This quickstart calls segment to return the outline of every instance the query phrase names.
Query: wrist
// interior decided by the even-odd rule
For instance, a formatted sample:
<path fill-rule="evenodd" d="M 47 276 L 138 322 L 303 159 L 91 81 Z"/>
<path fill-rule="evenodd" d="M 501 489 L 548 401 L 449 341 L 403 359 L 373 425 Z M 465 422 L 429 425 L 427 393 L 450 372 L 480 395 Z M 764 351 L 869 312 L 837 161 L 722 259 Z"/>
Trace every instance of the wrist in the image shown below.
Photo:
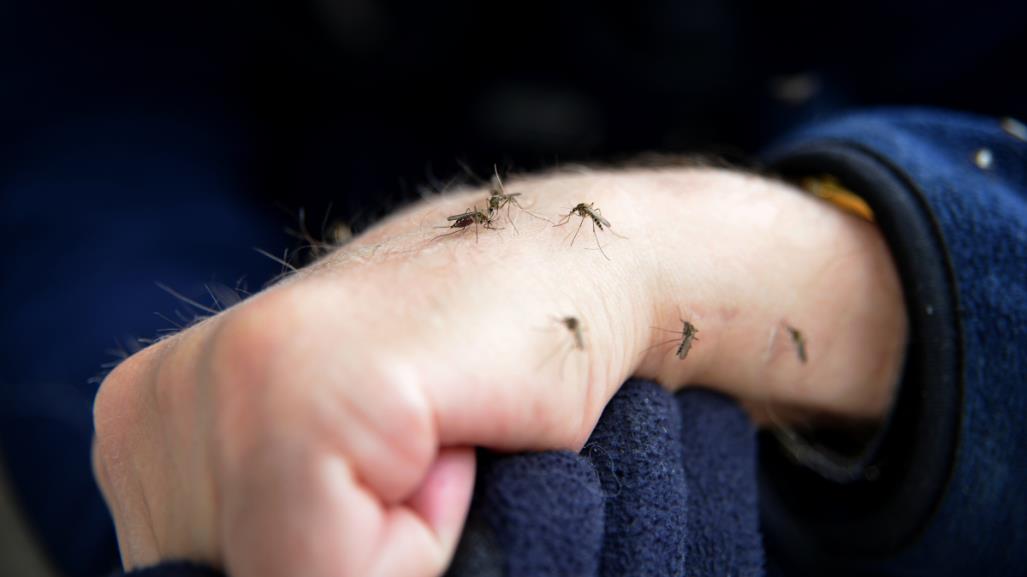
<path fill-rule="evenodd" d="M 776 407 L 856 419 L 881 419 L 889 408 L 906 347 L 906 316 L 898 276 L 882 237 L 872 224 L 850 215 L 787 184 L 755 176 L 723 171 L 695 171 L 681 174 L 679 183 L 647 197 L 662 206 L 660 225 L 649 226 L 655 240 L 651 265 L 655 295 L 654 326 L 680 330 L 681 319 L 690 320 L 700 331 L 686 361 L 680 361 L 668 345 L 649 350 L 640 357 L 639 375 L 655 378 L 671 388 L 697 383 L 726 392 L 748 404 L 757 418 Z M 656 331 L 655 342 L 666 341 L 668 334 Z"/>

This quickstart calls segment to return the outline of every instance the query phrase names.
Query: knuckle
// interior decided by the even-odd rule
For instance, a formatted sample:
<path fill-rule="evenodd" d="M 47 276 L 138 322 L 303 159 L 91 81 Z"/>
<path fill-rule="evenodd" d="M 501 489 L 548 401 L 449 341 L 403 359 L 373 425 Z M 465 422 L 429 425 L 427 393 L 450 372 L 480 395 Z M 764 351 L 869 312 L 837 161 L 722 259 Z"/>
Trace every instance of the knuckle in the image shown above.
<path fill-rule="evenodd" d="M 364 437 L 343 442 L 339 448 L 352 453 L 348 456 L 365 462 L 355 464 L 366 473 L 390 464 L 388 486 L 403 486 L 416 482 L 433 461 L 437 445 L 435 414 L 416 372 L 399 359 L 381 357 L 379 351 L 363 356 L 351 351 L 344 360 L 337 358 L 338 346 L 326 343 L 327 333 L 344 339 L 345 330 L 329 329 L 332 319 L 316 309 L 326 302 L 317 289 L 299 283 L 265 293 L 226 314 L 212 330 L 201 369 L 201 395 L 208 396 L 217 413 L 215 450 L 226 470 L 252 459 L 253 454 L 276 438 L 314 435 L 322 440 L 337 439 L 344 430 Z M 360 350 L 361 343 L 351 343 Z"/>
<path fill-rule="evenodd" d="M 291 334 L 287 300 L 272 293 L 265 293 L 224 315 L 211 332 L 199 362 L 198 395 L 203 401 L 201 409 L 210 412 L 216 440 L 215 451 L 226 464 L 237 462 L 260 438 L 260 432 L 274 417 L 267 412 L 274 407 L 275 371 L 279 370 L 280 360 L 290 346 L 287 336 Z"/>
<path fill-rule="evenodd" d="M 118 365 L 102 382 L 94 399 L 93 408 L 94 438 L 91 457 L 95 478 L 108 499 L 116 498 L 121 492 L 119 480 L 124 478 L 126 472 L 131 470 L 131 460 L 140 441 L 145 435 L 140 434 L 140 429 L 148 425 L 146 399 L 146 391 L 150 385 L 155 359 L 158 354 L 157 347 L 150 347 L 130 357 Z"/>
<path fill-rule="evenodd" d="M 94 399 L 93 408 L 93 416 L 95 435 L 102 441 L 122 435 L 117 434 L 134 422 L 141 407 L 139 401 L 141 388 L 144 388 L 151 364 L 153 351 L 148 349 L 130 357 L 122 362 L 109 373 L 101 384 Z"/>
<path fill-rule="evenodd" d="M 383 413 L 387 416 L 384 422 L 377 423 L 380 432 L 390 448 L 400 457 L 411 464 L 415 469 L 426 468 L 434 456 L 437 435 L 435 419 L 431 406 L 421 384 L 412 371 L 398 368 L 397 364 L 391 364 L 380 379 L 381 393 L 378 397 L 383 406 Z"/>
<path fill-rule="evenodd" d="M 280 359 L 294 347 L 291 336 L 295 333 L 295 311 L 297 307 L 297 297 L 294 290 L 278 290 L 264 293 L 225 315 L 213 331 L 204 362 L 204 368 L 211 377 L 211 382 L 220 386 L 251 388 L 270 381 L 269 377 L 281 364 Z"/>

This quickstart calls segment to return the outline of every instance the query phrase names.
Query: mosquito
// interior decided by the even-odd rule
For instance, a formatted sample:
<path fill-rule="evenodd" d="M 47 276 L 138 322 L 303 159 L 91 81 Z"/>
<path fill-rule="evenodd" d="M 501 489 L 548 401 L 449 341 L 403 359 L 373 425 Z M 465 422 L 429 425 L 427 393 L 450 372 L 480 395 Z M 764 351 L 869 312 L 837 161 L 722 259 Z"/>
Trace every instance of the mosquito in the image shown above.
<path fill-rule="evenodd" d="M 438 235 L 435 239 L 463 232 L 470 226 L 474 224 L 476 243 L 478 238 L 478 226 L 488 229 L 495 229 L 494 222 L 494 217 L 474 207 L 470 208 L 459 214 L 448 216 L 446 220 L 453 223 L 447 227 L 435 227 L 440 228 L 457 229 L 452 232 Z"/>
<path fill-rule="evenodd" d="M 304 242 L 304 246 L 299 249 L 308 251 L 305 264 L 315 261 L 347 243 L 353 238 L 353 230 L 344 223 L 335 220 L 329 228 L 329 219 L 332 207 L 330 202 L 321 222 L 320 239 L 316 238 L 309 230 L 307 226 L 305 209 L 301 207 L 298 211 L 297 219 L 298 223 L 298 231 L 291 228 L 284 229 L 287 234 Z"/>
<path fill-rule="evenodd" d="M 673 333 L 681 335 L 678 338 L 672 339 L 653 345 L 650 349 L 662 346 L 672 342 L 679 342 L 675 355 L 681 360 L 685 360 L 694 342 L 699 341 L 697 337 L 698 329 L 690 322 L 682 319 L 682 328 L 680 332 L 656 327 L 653 329 Z"/>
<path fill-rule="evenodd" d="M 584 350 L 584 341 L 582 325 L 581 321 L 577 317 L 571 316 L 560 318 L 559 321 L 573 336 L 574 340 L 574 345 L 577 350 Z"/>
<path fill-rule="evenodd" d="M 586 218 L 592 219 L 593 233 L 595 237 L 597 245 L 600 251 L 607 260 L 610 260 L 599 241 L 596 229 L 605 230 L 612 227 L 611 223 L 603 217 L 599 208 L 594 207 L 594 203 L 579 203 L 564 216 L 560 222 L 553 225 L 556 226 L 561 226 L 567 223 L 571 217 L 576 215 L 581 218 L 579 225 L 574 234 L 570 243 L 572 246 Z"/>
<path fill-rule="evenodd" d="M 807 342 L 803 333 L 799 330 L 789 325 L 785 325 L 790 335 L 792 342 L 795 346 L 797 355 L 800 361 L 804 364 L 808 361 L 807 350 Z"/>
<path fill-rule="evenodd" d="M 552 321 L 560 325 L 570 333 L 571 338 L 571 342 L 565 342 L 545 358 L 539 365 L 540 368 L 547 364 L 552 358 L 562 352 L 565 354 L 560 370 L 561 375 L 567 354 L 574 350 L 585 351 L 586 345 L 584 333 L 585 331 L 584 323 L 577 317 L 573 316 L 566 316 L 562 317 L 552 317 Z"/>
<path fill-rule="evenodd" d="M 507 219 L 513 227 L 515 232 L 519 232 L 515 224 L 510 215 L 510 206 L 512 205 L 538 219 L 550 222 L 549 220 L 525 208 L 518 202 L 517 197 L 522 193 L 506 193 L 501 179 L 498 173 L 498 169 L 494 167 L 494 174 L 490 183 L 490 195 L 487 201 L 488 205 L 488 213 L 491 218 L 495 218 L 499 211 L 505 207 L 507 210 Z"/>

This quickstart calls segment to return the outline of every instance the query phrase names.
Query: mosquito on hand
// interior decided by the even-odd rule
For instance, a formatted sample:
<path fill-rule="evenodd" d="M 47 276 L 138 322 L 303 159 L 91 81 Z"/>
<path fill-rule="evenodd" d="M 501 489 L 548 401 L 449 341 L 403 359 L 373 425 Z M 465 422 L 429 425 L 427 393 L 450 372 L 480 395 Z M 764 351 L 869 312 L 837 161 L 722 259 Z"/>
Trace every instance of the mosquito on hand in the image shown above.
<path fill-rule="evenodd" d="M 507 193 L 498 172 L 498 169 L 494 167 L 494 174 L 490 183 L 490 195 L 487 201 L 488 205 L 488 213 L 490 217 L 494 219 L 497 215 L 499 211 L 505 207 L 507 211 L 507 219 L 513 227 L 515 232 L 519 232 L 510 214 L 510 205 L 515 206 L 522 211 L 538 219 L 552 222 L 547 219 L 522 206 L 518 201 L 516 197 L 521 196 L 521 193 Z"/>
<path fill-rule="evenodd" d="M 478 238 L 478 230 L 479 224 L 482 228 L 499 230 L 494 225 L 494 217 L 474 207 L 466 210 L 462 213 L 448 216 L 446 220 L 453 223 L 449 226 L 435 228 L 441 228 L 456 229 L 451 232 L 441 234 L 433 238 L 432 240 L 463 232 L 472 225 L 474 225 L 476 243 Z"/>
<path fill-rule="evenodd" d="M 693 344 L 699 340 L 696 336 L 699 331 L 693 323 L 682 319 L 682 329 L 679 331 L 673 331 L 657 327 L 653 327 L 654 329 L 666 332 L 674 333 L 680 335 L 679 337 L 655 344 L 650 349 L 662 346 L 672 342 L 679 342 L 675 355 L 681 360 L 685 360 Z"/>
<path fill-rule="evenodd" d="M 577 317 L 568 315 L 561 317 L 551 317 L 553 322 L 559 324 L 569 333 L 570 341 L 565 341 L 549 355 L 538 365 L 540 369 L 554 357 L 562 352 L 564 355 L 560 368 L 561 375 L 568 355 L 575 350 L 584 352 L 586 349 L 586 343 L 584 334 L 585 328 L 583 321 Z"/>
<path fill-rule="evenodd" d="M 571 316 L 560 318 L 559 321 L 573 336 L 574 340 L 574 345 L 577 350 L 584 350 L 585 346 L 581 321 L 577 317 Z"/>
<path fill-rule="evenodd" d="M 560 222 L 553 225 L 556 226 L 561 226 L 569 222 L 570 218 L 576 215 L 581 218 L 579 225 L 570 241 L 572 246 L 586 218 L 592 219 L 593 233 L 599 250 L 607 260 L 610 260 L 599 241 L 596 229 L 602 230 L 611 229 L 612 227 L 611 223 L 602 216 L 600 209 L 594 206 L 594 203 L 579 203 L 564 216 Z"/>
<path fill-rule="evenodd" d="M 797 355 L 801 363 L 806 364 L 808 359 L 807 350 L 807 342 L 803 333 L 798 329 L 789 325 L 785 325 L 790 335 L 792 342 L 795 347 Z"/>

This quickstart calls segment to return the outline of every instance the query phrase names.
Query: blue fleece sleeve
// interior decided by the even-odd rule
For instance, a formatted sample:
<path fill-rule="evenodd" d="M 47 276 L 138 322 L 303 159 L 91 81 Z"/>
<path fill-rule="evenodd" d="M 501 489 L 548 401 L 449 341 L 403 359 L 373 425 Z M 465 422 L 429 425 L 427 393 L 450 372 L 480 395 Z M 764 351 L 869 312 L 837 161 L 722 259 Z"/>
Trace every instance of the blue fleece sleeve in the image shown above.
<path fill-rule="evenodd" d="M 769 554 L 790 574 L 989 575 L 1019 574 L 1027 563 L 1027 426 L 1027 302 L 1027 146 L 1022 123 L 929 110 L 884 110 L 842 117 L 799 131 L 769 153 L 770 166 L 787 178 L 830 175 L 868 202 L 890 247 L 902 279 L 911 331 L 904 375 L 890 420 L 873 452 L 861 463 L 862 474 L 839 482 L 787 461 L 768 443 L 763 455 L 761 489 Z"/>

